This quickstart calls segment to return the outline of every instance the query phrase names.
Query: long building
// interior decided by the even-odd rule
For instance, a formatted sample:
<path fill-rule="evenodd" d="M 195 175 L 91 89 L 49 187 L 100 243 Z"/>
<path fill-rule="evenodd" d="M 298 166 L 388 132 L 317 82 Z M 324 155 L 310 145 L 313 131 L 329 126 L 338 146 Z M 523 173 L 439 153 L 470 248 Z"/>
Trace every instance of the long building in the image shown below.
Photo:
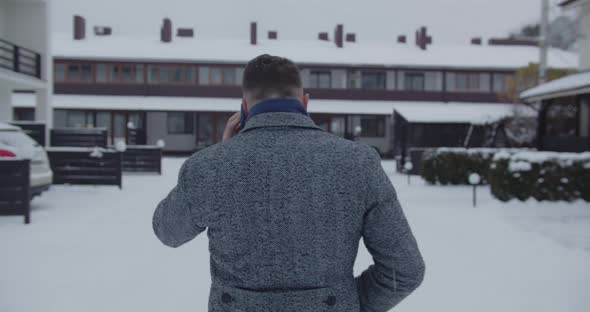
<path fill-rule="evenodd" d="M 346 32 L 343 25 L 337 25 L 334 32 L 321 32 L 309 41 L 282 40 L 276 30 L 262 31 L 255 22 L 249 25 L 249 36 L 242 39 L 204 39 L 192 28 L 173 28 L 171 19 L 164 19 L 160 33 L 145 37 L 117 34 L 109 26 L 94 25 L 90 28 L 83 17 L 76 15 L 72 34 L 55 34 L 53 42 L 54 86 L 53 106 L 55 127 L 107 127 L 112 142 L 119 139 L 131 144 L 154 144 L 162 138 L 167 152 L 191 152 L 219 142 L 227 118 L 240 107 L 242 73 L 247 60 L 264 53 L 285 56 L 295 61 L 302 71 L 304 86 L 311 97 L 309 112 L 316 123 L 326 130 L 340 136 L 365 141 L 385 155 L 404 154 L 407 143 L 405 137 L 411 136 L 415 145 L 431 145 L 462 146 L 471 125 L 494 122 L 514 113 L 514 105 L 501 101 L 507 82 L 516 70 L 539 59 L 539 49 L 532 43 L 505 39 L 490 39 L 487 43 L 478 37 L 463 45 L 437 45 L 424 26 L 411 37 L 401 35 L 388 43 L 363 43 L 355 33 Z M 550 66 L 554 68 L 577 68 L 578 59 L 575 53 L 552 49 L 549 54 Z M 31 114 L 32 101 L 27 93 L 16 93 L 13 102 L 16 115 Z M 399 127 L 402 122 L 413 125 L 411 129 Z M 448 129 L 444 125 L 456 125 Z"/>

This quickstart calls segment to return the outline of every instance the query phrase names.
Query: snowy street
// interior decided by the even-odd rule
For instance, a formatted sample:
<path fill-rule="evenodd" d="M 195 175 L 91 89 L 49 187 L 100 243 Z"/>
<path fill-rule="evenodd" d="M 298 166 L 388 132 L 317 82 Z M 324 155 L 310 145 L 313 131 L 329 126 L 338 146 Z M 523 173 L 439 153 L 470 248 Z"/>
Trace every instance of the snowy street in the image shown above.
<path fill-rule="evenodd" d="M 210 279 L 206 233 L 179 249 L 169 248 L 161 244 L 153 234 L 151 220 L 156 205 L 175 184 L 182 158 L 164 158 L 162 176 L 131 174 L 124 175 L 123 190 L 109 186 L 56 186 L 32 202 L 31 225 L 24 225 L 22 217 L 0 217 L 0 311 L 7 312 L 206 311 Z M 422 286 L 398 307 L 395 311 L 511 312 L 588 311 L 590 303 L 590 207 L 586 202 L 565 203 L 511 202 L 504 204 L 492 198 L 487 187 L 478 188 L 478 207 L 472 208 L 470 187 L 427 186 L 419 177 L 413 177 L 409 187 L 406 176 L 395 173 L 394 162 L 384 161 L 384 166 L 396 188 L 400 201 L 411 224 L 426 262 L 426 277 Z M 373 262 L 362 244 L 355 266 L 356 275 Z"/>

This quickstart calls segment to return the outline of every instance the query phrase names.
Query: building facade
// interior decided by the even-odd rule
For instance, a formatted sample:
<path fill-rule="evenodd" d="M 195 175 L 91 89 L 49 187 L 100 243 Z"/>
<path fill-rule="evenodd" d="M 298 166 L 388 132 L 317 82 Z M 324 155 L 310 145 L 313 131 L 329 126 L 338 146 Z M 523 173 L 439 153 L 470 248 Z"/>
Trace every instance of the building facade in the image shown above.
<path fill-rule="evenodd" d="M 53 119 L 51 113 L 50 104 L 52 93 L 52 70 L 53 66 L 50 54 L 51 35 L 50 28 L 50 12 L 51 2 L 47 0 L 18 1 L 14 0 L 0 0 L 0 121 L 10 121 L 16 119 L 27 119 L 39 121 L 50 125 Z M 35 107 L 33 111 L 13 108 L 13 93 L 21 90 L 27 90 L 31 95 L 29 106 Z"/>
<path fill-rule="evenodd" d="M 511 114 L 514 106 L 504 101 L 502 95 L 506 90 L 507 82 L 517 69 L 535 61 L 539 50 L 534 46 L 505 42 L 501 44 L 484 44 L 476 39 L 464 46 L 435 45 L 424 27 L 417 32 L 415 45 L 402 36 L 394 44 L 363 44 L 356 42 L 356 34 L 344 32 L 342 25 L 338 25 L 332 39 L 327 33 L 319 33 L 318 39 L 307 42 L 280 40 L 276 31 L 269 31 L 263 40 L 259 38 L 257 24 L 251 24 L 249 40 L 207 40 L 195 35 L 192 29 L 179 28 L 173 33 L 170 19 L 163 20 L 160 37 L 125 37 L 112 35 L 109 26 L 94 27 L 94 32 L 85 32 L 85 19 L 76 16 L 73 35 L 56 36 L 54 54 L 54 94 L 53 101 L 55 127 L 104 127 L 108 129 L 111 142 L 123 140 L 130 144 L 153 144 L 164 139 L 168 152 L 190 152 L 220 142 L 226 119 L 240 108 L 242 74 L 247 61 L 260 54 L 266 53 L 288 57 L 300 67 L 305 89 L 311 96 L 309 114 L 320 127 L 342 137 L 364 141 L 384 154 L 402 154 L 395 141 L 394 111 L 418 122 L 448 125 L 493 122 Z M 577 66 L 577 55 L 553 49 L 550 53 L 550 65 L 557 68 L 571 68 Z M 25 110 L 27 105 L 24 100 L 16 105 Z"/>

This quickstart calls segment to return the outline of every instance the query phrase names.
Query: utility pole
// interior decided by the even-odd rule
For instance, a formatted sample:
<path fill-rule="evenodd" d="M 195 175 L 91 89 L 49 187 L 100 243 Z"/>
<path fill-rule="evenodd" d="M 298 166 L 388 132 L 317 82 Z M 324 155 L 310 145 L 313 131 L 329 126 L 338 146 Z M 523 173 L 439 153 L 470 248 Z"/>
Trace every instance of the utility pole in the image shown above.
<path fill-rule="evenodd" d="M 540 29 L 540 36 L 539 40 L 540 54 L 539 77 L 539 84 L 546 82 L 547 78 L 547 61 L 549 29 L 549 0 L 542 0 L 542 9 Z"/>

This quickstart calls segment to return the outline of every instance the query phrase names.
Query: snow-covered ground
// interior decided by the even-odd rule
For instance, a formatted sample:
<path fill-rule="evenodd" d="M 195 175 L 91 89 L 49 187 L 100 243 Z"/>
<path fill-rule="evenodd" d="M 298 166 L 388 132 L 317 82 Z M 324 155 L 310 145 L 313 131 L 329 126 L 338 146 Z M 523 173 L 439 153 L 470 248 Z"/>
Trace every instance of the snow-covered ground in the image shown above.
<path fill-rule="evenodd" d="M 206 235 L 202 235 L 182 248 L 172 249 L 161 245 L 152 232 L 151 219 L 155 206 L 175 183 L 177 173 L 183 159 L 166 158 L 163 175 L 125 175 L 123 190 L 113 187 L 71 186 L 54 186 L 51 191 L 33 201 L 31 225 L 25 226 L 21 217 L 0 217 L 0 311 L 9 312 L 198 311 L 206 311 L 210 278 Z M 393 163 L 385 161 L 384 165 L 398 191 L 398 195 L 415 233 L 427 264 L 427 275 L 421 288 L 398 307 L 396 311 L 510 312 L 585 311 L 590 310 L 590 205 L 584 202 L 564 203 L 511 202 L 504 205 L 491 197 L 487 188 L 479 189 L 479 204 L 477 208 L 471 207 L 471 189 L 467 187 L 443 187 L 426 185 L 417 177 L 412 177 L 412 185 L 408 186 L 406 177 L 395 173 Z M 373 261 L 362 245 L 354 268 L 356 275 Z"/>

